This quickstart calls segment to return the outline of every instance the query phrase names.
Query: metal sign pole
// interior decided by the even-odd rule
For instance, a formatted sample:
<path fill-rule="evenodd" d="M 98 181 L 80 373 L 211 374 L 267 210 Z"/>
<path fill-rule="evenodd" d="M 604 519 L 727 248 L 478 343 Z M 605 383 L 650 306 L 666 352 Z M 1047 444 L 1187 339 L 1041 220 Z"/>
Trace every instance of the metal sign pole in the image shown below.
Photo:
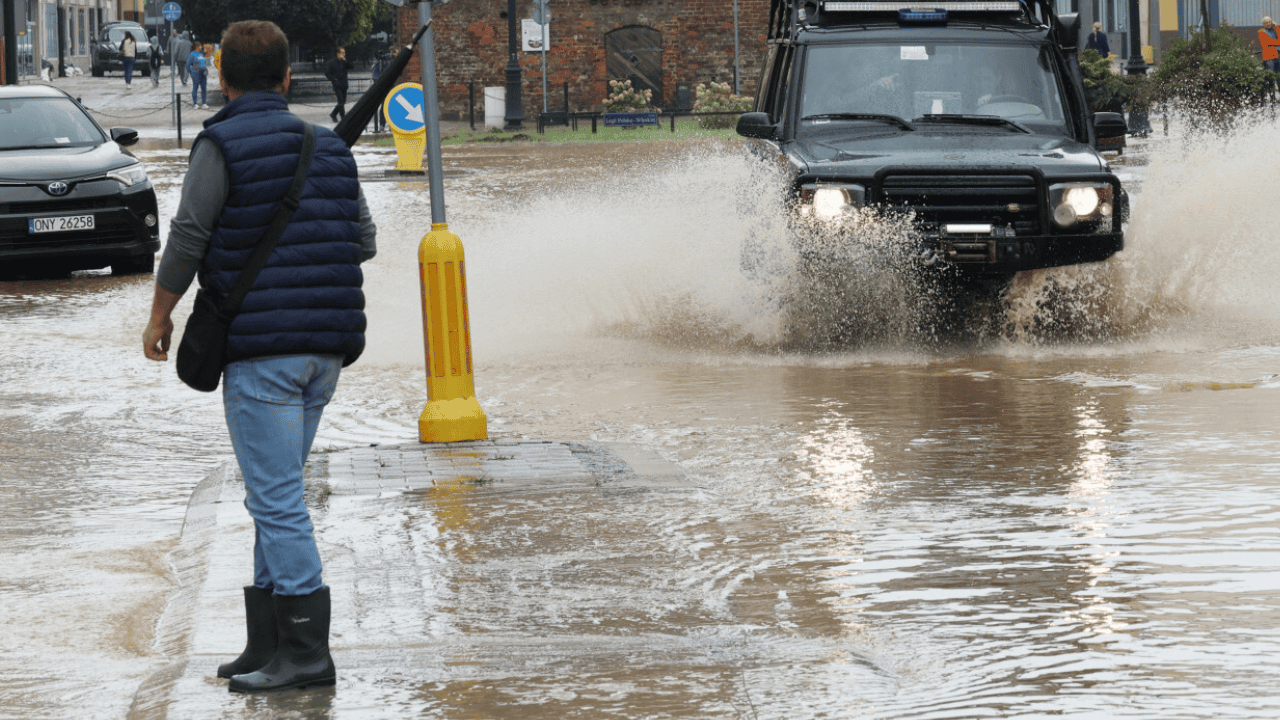
<path fill-rule="evenodd" d="M 429 188 L 433 223 L 446 223 L 445 214 L 442 169 L 442 157 L 438 97 L 436 81 L 436 67 L 434 53 L 434 30 L 431 26 L 431 1 L 424 1 L 418 3 L 419 25 L 428 27 L 420 42 L 420 52 L 421 78 L 424 95 L 424 117 L 427 133 L 427 145 Z"/>
<path fill-rule="evenodd" d="M 173 52 L 169 52 L 170 58 L 171 96 L 171 124 L 176 126 L 177 118 L 177 103 L 175 58 L 173 56 Z M 169 21 L 168 43 L 170 48 L 174 48 L 174 25 L 173 21 Z"/>

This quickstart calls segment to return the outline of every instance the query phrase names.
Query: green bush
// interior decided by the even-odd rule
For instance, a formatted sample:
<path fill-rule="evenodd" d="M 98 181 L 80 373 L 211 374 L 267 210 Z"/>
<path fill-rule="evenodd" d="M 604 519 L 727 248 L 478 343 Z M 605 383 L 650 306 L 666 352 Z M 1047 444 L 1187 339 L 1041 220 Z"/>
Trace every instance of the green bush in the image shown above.
<path fill-rule="evenodd" d="M 1113 72 L 1110 60 L 1093 49 L 1085 49 L 1080 54 L 1079 59 L 1086 96 L 1090 109 L 1095 112 L 1123 112 L 1124 104 L 1127 98 L 1126 85 L 1122 77 Z"/>
<path fill-rule="evenodd" d="M 1273 84 L 1274 77 L 1264 68 L 1248 43 L 1226 26 L 1193 34 L 1189 40 L 1175 39 L 1163 54 L 1159 68 L 1151 77 L 1151 85 L 1148 100 L 1171 100 L 1188 113 L 1193 127 L 1227 129 L 1242 111 L 1261 105 Z"/>
<path fill-rule="evenodd" d="M 710 112 L 729 112 L 744 113 L 752 110 L 753 100 L 749 97 L 734 95 L 729 84 L 712 82 L 709 86 L 705 84 L 698 85 L 696 98 L 693 109 L 695 113 Z M 699 127 L 710 129 L 722 129 L 735 127 L 738 119 L 737 115 L 712 115 L 698 118 Z"/>
<path fill-rule="evenodd" d="M 643 112 L 651 110 L 652 91 L 647 89 L 643 91 L 636 90 L 629 80 L 609 80 L 610 93 L 604 102 L 605 113 Z"/>

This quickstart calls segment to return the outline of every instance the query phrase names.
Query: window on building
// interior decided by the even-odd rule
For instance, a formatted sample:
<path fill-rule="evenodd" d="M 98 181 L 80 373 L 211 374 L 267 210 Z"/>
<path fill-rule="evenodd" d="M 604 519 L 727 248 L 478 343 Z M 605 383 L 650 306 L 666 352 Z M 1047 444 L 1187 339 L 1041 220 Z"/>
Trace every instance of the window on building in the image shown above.
<path fill-rule="evenodd" d="M 58 8 L 52 4 L 45 4 L 45 20 L 44 24 L 45 32 L 45 43 L 44 56 L 50 58 L 56 66 L 56 60 L 58 53 Z"/>
<path fill-rule="evenodd" d="M 79 18 L 78 39 L 79 55 L 87 55 L 86 36 L 86 13 L 84 9 L 80 9 L 78 12 Z"/>

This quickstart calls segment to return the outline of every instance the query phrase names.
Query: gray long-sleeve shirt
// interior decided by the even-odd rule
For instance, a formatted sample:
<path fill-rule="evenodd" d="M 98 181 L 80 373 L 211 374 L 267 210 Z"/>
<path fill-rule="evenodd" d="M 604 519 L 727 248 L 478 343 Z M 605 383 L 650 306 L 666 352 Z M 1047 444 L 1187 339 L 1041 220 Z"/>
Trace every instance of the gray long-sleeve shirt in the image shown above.
<path fill-rule="evenodd" d="M 180 295 L 186 292 L 195 277 L 208 250 L 211 236 L 230 191 L 230 179 L 225 160 L 217 143 L 202 137 L 193 147 L 178 209 L 170 224 L 169 236 L 156 276 L 157 283 L 166 290 Z M 361 227 L 362 261 L 370 260 L 376 253 L 376 229 L 361 188 L 358 195 L 359 223 Z"/>

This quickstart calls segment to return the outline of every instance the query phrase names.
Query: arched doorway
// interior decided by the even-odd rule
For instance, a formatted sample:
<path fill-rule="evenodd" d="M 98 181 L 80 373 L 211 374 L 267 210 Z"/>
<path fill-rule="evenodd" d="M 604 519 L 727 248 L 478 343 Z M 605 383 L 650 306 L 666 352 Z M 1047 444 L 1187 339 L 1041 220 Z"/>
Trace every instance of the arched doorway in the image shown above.
<path fill-rule="evenodd" d="M 629 26 L 606 33 L 605 38 L 607 80 L 630 80 L 637 90 L 652 90 L 652 103 L 659 106 L 664 104 L 662 77 L 662 35 L 660 31 L 644 26 Z"/>

